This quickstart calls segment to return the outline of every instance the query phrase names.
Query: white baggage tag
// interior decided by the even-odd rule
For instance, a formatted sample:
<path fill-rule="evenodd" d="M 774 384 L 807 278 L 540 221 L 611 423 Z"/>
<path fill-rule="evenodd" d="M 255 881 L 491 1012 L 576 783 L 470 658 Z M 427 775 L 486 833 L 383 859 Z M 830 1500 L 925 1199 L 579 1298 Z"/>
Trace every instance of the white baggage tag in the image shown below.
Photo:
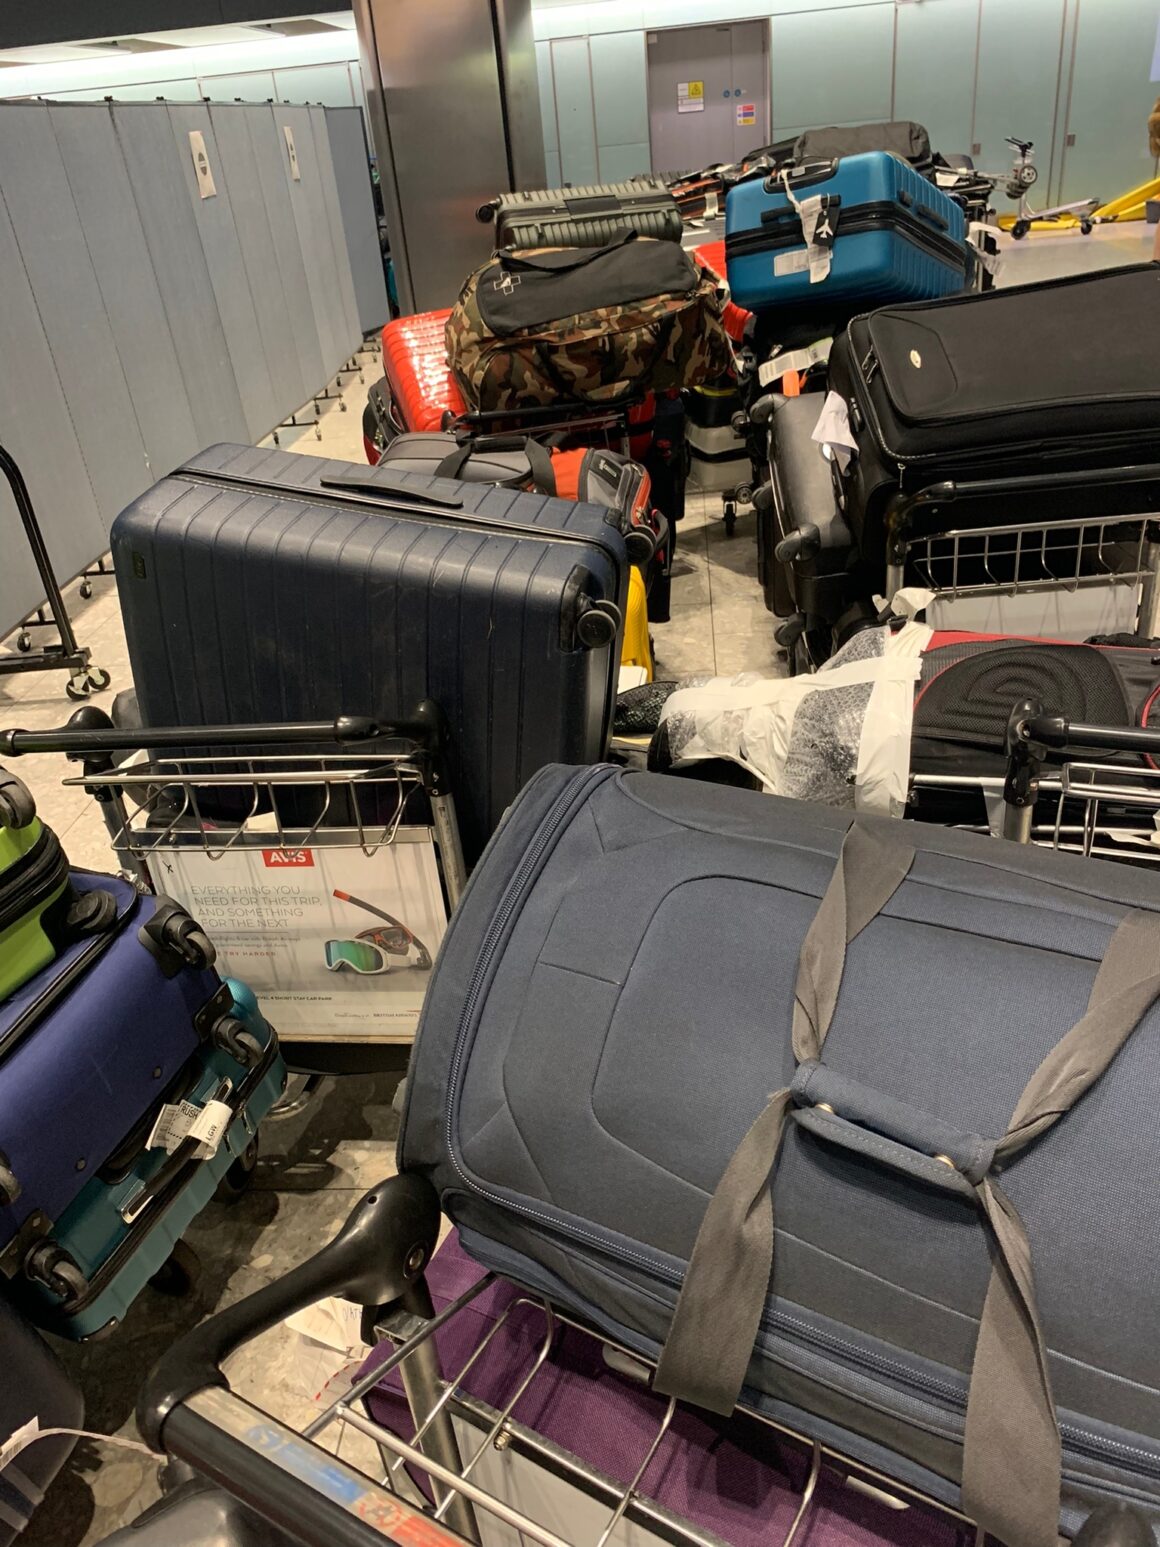
<path fill-rule="evenodd" d="M 0 1472 L 39 1432 L 39 1418 L 34 1415 L 29 1421 L 12 1433 L 0 1448 Z"/>
<path fill-rule="evenodd" d="M 827 394 L 811 439 L 829 447 L 842 472 L 846 471 L 858 446 L 850 426 L 848 405 L 842 396 L 831 389 Z"/>
<path fill-rule="evenodd" d="M 147 1142 L 146 1148 L 163 1148 L 172 1155 L 189 1137 L 198 1141 L 197 1159 L 210 1158 L 216 1151 L 233 1115 L 231 1108 L 224 1102 L 212 1099 L 204 1108 L 184 1099 L 181 1103 L 163 1105 Z"/>
<path fill-rule="evenodd" d="M 986 252 L 983 245 L 983 239 L 987 234 L 1000 239 L 1004 234 L 1001 228 L 977 221 L 969 223 L 968 232 L 968 241 L 975 250 L 977 259 L 986 271 L 994 277 L 998 276 L 1004 266 L 1002 257 L 997 253 Z"/>
<path fill-rule="evenodd" d="M 833 342 L 832 337 L 826 337 L 801 348 L 790 351 L 778 351 L 759 367 L 758 376 L 759 384 L 763 387 L 769 386 L 787 372 L 793 371 L 804 373 L 814 365 L 828 360 Z"/>
<path fill-rule="evenodd" d="M 717 217 L 719 213 L 719 201 L 717 193 L 714 190 L 706 194 L 704 214 L 702 218 L 709 220 Z"/>
<path fill-rule="evenodd" d="M 189 1136 L 199 1141 L 197 1159 L 209 1159 L 216 1153 L 234 1115 L 228 1103 L 220 1100 L 211 1100 L 200 1111 L 190 1127 Z"/>
<path fill-rule="evenodd" d="M 790 203 L 799 215 L 806 244 L 811 285 L 821 282 L 829 276 L 831 265 L 831 249 L 836 234 L 833 220 L 829 212 L 829 198 L 825 195 L 812 195 L 803 200 L 798 200 L 790 185 L 789 168 L 783 170 L 781 180 Z M 779 272 L 775 261 L 775 273 Z"/>

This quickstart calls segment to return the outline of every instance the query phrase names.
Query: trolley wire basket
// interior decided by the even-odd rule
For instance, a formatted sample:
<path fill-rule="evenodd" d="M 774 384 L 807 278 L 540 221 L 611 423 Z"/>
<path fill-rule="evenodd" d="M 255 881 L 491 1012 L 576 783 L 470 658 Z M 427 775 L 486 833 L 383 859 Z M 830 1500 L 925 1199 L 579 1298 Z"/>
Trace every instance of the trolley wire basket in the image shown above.
<path fill-rule="evenodd" d="M 633 1547 L 729 1547 L 740 1538 L 767 1547 L 801 1547 L 814 1514 L 846 1508 L 858 1519 L 908 1520 L 891 1539 L 919 1547 L 972 1547 L 977 1529 L 964 1515 L 784 1424 L 740 1410 L 708 1431 L 703 1414 L 651 1391 L 652 1365 L 638 1353 L 552 1304 L 485 1271 L 436 1314 L 423 1273 L 438 1229 L 438 1204 L 428 1184 L 413 1174 L 393 1178 L 365 1196 L 337 1239 L 294 1272 L 209 1320 L 174 1347 L 155 1369 L 137 1407 L 145 1438 L 234 1493 L 263 1518 L 311 1547 L 367 1547 L 388 1541 L 415 1547 Z M 235 1348 L 307 1300 L 340 1292 L 364 1305 L 364 1333 L 379 1346 L 352 1384 L 299 1430 L 230 1392 L 220 1367 Z M 600 1422 L 601 1406 L 586 1389 L 566 1443 L 530 1414 L 550 1407 L 564 1339 L 571 1338 L 636 1387 L 640 1421 L 630 1438 L 619 1430 L 616 1475 L 592 1461 L 589 1425 Z M 732 1498 L 734 1529 L 700 1519 L 693 1488 L 677 1502 L 659 1485 L 682 1442 L 686 1422 L 712 1436 L 698 1460 L 704 1488 L 715 1492 L 722 1447 L 736 1441 L 765 1485 L 760 1498 Z M 372 1418 L 370 1404 L 383 1381 L 395 1384 L 400 1422 Z M 473 1392 L 473 1374 L 491 1353 L 502 1377 L 490 1400 Z M 357 1464 L 340 1453 L 343 1426 L 365 1438 Z M 440 1349 L 459 1323 L 463 1331 L 445 1377 Z M 873 1541 L 873 1527 L 865 1523 L 854 1539 Z M 495 1289 L 494 1315 L 478 1309 Z M 181 1525 L 176 1506 L 170 1528 L 175 1537 Z"/>
<path fill-rule="evenodd" d="M 443 719 L 434 703 L 423 702 L 410 719 L 385 726 L 365 718 L 265 726 L 118 728 L 100 711 L 87 706 L 60 730 L 0 732 L 0 756 L 63 751 L 83 767 L 64 784 L 89 791 L 99 805 L 116 858 L 140 886 L 169 896 L 201 921 L 216 944 L 220 969 L 243 979 L 272 1008 L 283 1044 L 294 1043 L 292 1066 L 302 1073 L 368 1072 L 398 1065 L 412 1037 L 438 942 L 466 881 L 447 763 Z"/>
<path fill-rule="evenodd" d="M 1014 707 L 1007 735 L 1008 761 L 1006 776 L 911 774 L 909 803 L 913 815 L 943 821 L 948 810 L 974 804 L 979 819 L 954 820 L 950 825 L 1096 858 L 1160 867 L 1160 728 L 1085 725 L 1043 712 L 1040 706 L 1028 702 Z M 1052 767 L 1046 762 L 1050 753 L 1061 754 L 1075 751 Z"/>
<path fill-rule="evenodd" d="M 1150 578 L 1154 561 L 1147 523 L 1133 516 L 1111 516 L 1088 520 L 1021 523 L 951 530 L 912 538 L 904 545 L 903 568 L 915 581 L 948 600 L 969 596 L 1011 595 L 1050 590 L 1074 590 L 1109 585 L 1133 587 Z"/>

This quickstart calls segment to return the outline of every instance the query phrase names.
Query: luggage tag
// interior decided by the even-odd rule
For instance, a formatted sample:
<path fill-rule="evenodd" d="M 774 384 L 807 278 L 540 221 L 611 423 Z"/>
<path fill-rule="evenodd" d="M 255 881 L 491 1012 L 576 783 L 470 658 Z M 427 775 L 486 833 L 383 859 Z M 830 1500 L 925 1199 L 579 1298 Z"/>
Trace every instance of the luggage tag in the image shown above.
<path fill-rule="evenodd" d="M 993 236 L 997 239 L 1005 234 L 1000 228 L 983 222 L 973 221 L 968 226 L 968 241 L 975 250 L 977 260 L 992 277 L 997 277 L 1003 268 L 1003 258 L 997 253 L 987 252 L 983 244 L 986 236 Z"/>
<path fill-rule="evenodd" d="M 829 276 L 832 259 L 832 248 L 836 233 L 836 203 L 829 194 L 817 194 L 800 201 L 790 188 L 789 169 L 784 169 L 781 178 L 787 197 L 799 216 L 806 245 L 811 286 L 821 282 Z"/>
<path fill-rule="evenodd" d="M 758 368 L 758 382 L 763 387 L 767 387 L 792 370 L 804 375 L 812 366 L 828 361 L 832 344 L 832 337 L 826 337 L 808 345 L 791 351 L 777 351 Z"/>
<path fill-rule="evenodd" d="M 217 1151 L 234 1114 L 228 1102 L 214 1098 L 201 1107 L 187 1100 L 163 1105 L 147 1142 L 146 1148 L 164 1148 L 170 1155 L 189 1139 L 198 1141 L 193 1157 L 199 1160 L 211 1158 Z"/>
<path fill-rule="evenodd" d="M 838 392 L 829 390 L 811 438 L 828 449 L 844 475 L 857 449 L 857 442 L 850 425 L 848 405 Z"/>

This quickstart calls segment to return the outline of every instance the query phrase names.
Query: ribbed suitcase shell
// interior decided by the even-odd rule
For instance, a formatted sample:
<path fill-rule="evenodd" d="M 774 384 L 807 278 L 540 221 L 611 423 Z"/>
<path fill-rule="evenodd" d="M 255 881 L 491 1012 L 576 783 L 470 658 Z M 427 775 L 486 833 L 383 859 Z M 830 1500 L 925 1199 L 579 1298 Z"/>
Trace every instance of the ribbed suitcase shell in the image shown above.
<path fill-rule="evenodd" d="M 608 768 L 545 770 L 521 796 L 470 883 L 441 948 L 409 1069 L 399 1168 L 429 1176 L 470 1255 L 654 1356 L 664 1338 L 708 1200 L 751 1123 L 795 1073 L 790 1031 L 801 945 L 834 872 L 850 815 L 822 806 Z M 825 1050 L 825 1066 L 961 1133 L 1001 1136 L 1032 1073 L 1084 1013 L 1100 961 L 1129 909 L 1160 915 L 1155 878 L 1136 869 L 884 817 L 858 818 L 881 842 L 915 849 L 913 865 L 891 900 L 852 940 Z M 956 1508 L 967 1380 L 992 1261 L 976 1204 L 937 1185 L 924 1154 L 907 1175 L 790 1123 L 775 1170 L 773 1279 L 741 1401 Z M 1160 1003 L 1153 1003 L 1096 1084 L 1051 1129 L 1004 1163 L 1002 1187 L 1026 1225 L 1063 1444 L 1065 1525 L 1070 1535 L 1088 1500 L 1123 1492 L 1160 1515 L 1160 1341 L 1153 1335 L 1160 1254 L 1154 1111 L 1160 1063 Z"/>
<path fill-rule="evenodd" d="M 494 205 L 496 246 L 523 249 L 547 247 L 600 247 L 625 230 L 632 229 L 642 236 L 680 243 L 684 228 L 679 208 L 663 178 L 644 176 L 626 182 L 511 193 L 499 196 Z"/>
<path fill-rule="evenodd" d="M 746 180 L 729 192 L 726 210 L 726 247 L 728 280 L 734 303 L 757 313 L 803 306 L 865 309 L 878 303 L 943 296 L 964 288 L 967 268 L 964 215 L 959 205 L 905 162 L 883 151 L 848 157 L 810 175 L 793 177 L 791 184 L 798 201 L 818 194 L 839 198 L 829 276 L 811 285 L 799 219 L 778 177 Z"/>
<path fill-rule="evenodd" d="M 450 308 L 393 319 L 384 326 L 382 334 L 382 352 L 384 371 L 398 428 L 404 431 L 441 431 L 445 414 L 456 415 L 466 412 L 466 404 L 446 362 L 445 327 Z"/>
<path fill-rule="evenodd" d="M 409 715 L 423 698 L 434 698 L 450 721 L 452 776 L 465 855 L 474 859 L 516 792 L 537 769 L 562 757 L 585 763 L 603 755 L 611 723 L 618 645 L 586 648 L 577 642 L 576 621 L 586 603 L 625 606 L 628 574 L 623 538 L 610 514 L 597 506 L 276 451 L 224 445 L 211 448 L 139 497 L 114 522 L 111 541 L 133 674 L 144 724 L 258 723 L 369 714 L 384 723 Z M 321 489 L 321 480 L 345 477 L 374 480 L 385 492 L 350 496 Z M 423 514 L 426 498 L 462 498 L 462 507 Z M 393 482 L 413 493 L 414 501 L 386 492 Z"/>

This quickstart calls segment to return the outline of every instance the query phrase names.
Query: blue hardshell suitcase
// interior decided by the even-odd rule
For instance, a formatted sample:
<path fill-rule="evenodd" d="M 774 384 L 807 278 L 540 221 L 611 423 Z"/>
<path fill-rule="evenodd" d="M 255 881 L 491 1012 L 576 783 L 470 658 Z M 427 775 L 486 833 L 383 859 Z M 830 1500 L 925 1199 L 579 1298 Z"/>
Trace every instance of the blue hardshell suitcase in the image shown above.
<path fill-rule="evenodd" d="M 886 152 L 870 152 L 743 181 L 729 192 L 726 209 L 726 252 L 728 281 L 734 303 L 755 312 L 775 312 L 790 308 L 833 309 L 835 323 L 885 302 L 940 297 L 964 289 L 970 269 L 963 209 L 903 160 Z M 825 277 L 813 278 L 802 218 L 815 197 L 822 201 L 813 250 L 828 249 L 828 258 L 816 267 Z"/>
<path fill-rule="evenodd" d="M 285 1078 L 274 1038 L 247 989 L 223 981 L 212 966 L 212 948 L 187 914 L 163 897 L 146 896 L 119 878 L 73 873 L 76 888 L 113 891 L 119 914 L 112 930 L 70 948 L 0 1007 L 0 1263 L 6 1291 L 35 1322 L 65 1336 L 87 1337 L 117 1321 L 252 1138 L 252 1127 L 276 1099 Z M 199 1105 L 218 1088 L 235 1113 L 212 1160 L 190 1164 L 190 1153 L 146 1147 L 162 1103 L 188 1099 Z"/>

